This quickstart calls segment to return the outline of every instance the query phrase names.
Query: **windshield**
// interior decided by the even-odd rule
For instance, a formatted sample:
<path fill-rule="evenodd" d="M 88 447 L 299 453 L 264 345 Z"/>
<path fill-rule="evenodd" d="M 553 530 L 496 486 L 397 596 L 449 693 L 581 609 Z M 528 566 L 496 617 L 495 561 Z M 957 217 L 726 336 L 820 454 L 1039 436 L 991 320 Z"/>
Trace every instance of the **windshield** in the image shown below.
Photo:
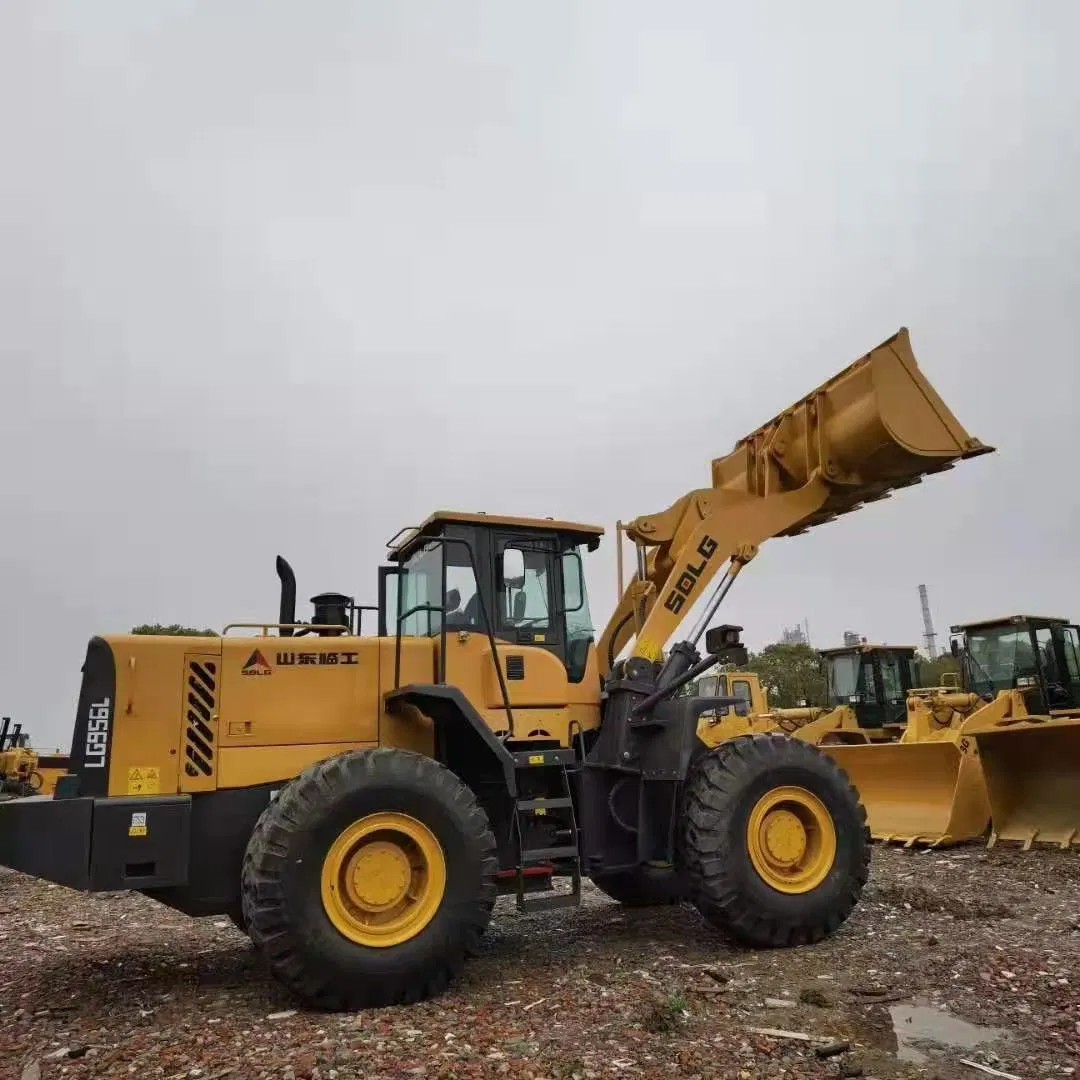
<path fill-rule="evenodd" d="M 874 696 L 870 691 L 867 682 L 871 666 L 863 663 L 860 655 L 845 654 L 826 658 L 828 682 L 829 701 L 831 705 L 850 704 L 852 698 L 857 697 L 863 701 L 873 700 Z"/>
<path fill-rule="evenodd" d="M 999 690 L 1013 689 L 1019 676 L 1037 676 L 1035 657 L 1028 627 L 1007 626 L 968 631 L 967 638 L 966 660 L 969 689 L 978 694 L 996 694 Z"/>

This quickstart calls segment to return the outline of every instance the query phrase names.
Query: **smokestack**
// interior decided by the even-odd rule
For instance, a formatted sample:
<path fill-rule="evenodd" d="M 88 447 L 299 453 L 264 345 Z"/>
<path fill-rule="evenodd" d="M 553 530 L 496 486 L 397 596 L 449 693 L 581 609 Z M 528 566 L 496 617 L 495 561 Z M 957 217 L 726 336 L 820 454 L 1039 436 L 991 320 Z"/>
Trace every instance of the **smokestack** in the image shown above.
<path fill-rule="evenodd" d="M 280 636 L 292 637 L 294 632 L 292 629 L 285 629 L 284 626 L 296 623 L 295 607 L 296 603 L 296 582 L 295 575 L 290 565 L 282 556 L 278 555 L 276 559 L 276 571 L 281 583 L 279 613 L 279 623 L 284 625 L 279 631 Z"/>
<path fill-rule="evenodd" d="M 930 660 L 937 659 L 936 634 L 933 627 L 926 585 L 920 583 L 919 590 L 924 626 L 924 642 Z"/>

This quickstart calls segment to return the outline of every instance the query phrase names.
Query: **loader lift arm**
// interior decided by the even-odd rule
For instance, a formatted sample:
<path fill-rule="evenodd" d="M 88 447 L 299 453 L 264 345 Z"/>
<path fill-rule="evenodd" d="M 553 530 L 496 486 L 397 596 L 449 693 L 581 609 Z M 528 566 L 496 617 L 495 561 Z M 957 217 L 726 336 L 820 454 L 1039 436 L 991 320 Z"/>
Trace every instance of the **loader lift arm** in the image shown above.
<path fill-rule="evenodd" d="M 992 452 L 993 448 L 970 436 L 918 368 L 905 327 L 739 442 L 730 454 L 712 461 L 712 486 L 688 492 L 661 513 L 635 518 L 624 529 L 637 551 L 637 568 L 597 644 L 601 671 L 606 678 L 622 650 L 634 639 L 631 656 L 657 661 L 687 612 L 702 596 L 722 566 L 728 569 L 690 638 L 695 645 L 736 576 L 768 538 L 796 535 L 920 481 L 925 475 L 951 468 L 956 461 Z"/>

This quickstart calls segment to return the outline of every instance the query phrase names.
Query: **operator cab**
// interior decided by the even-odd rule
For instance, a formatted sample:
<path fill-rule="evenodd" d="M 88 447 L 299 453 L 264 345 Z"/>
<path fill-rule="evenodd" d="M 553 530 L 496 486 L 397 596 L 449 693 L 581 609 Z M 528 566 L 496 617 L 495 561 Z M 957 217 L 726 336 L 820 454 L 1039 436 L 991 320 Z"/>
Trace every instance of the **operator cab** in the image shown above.
<path fill-rule="evenodd" d="M 1080 709 L 1080 628 L 1061 618 L 1021 615 L 951 626 L 953 655 L 961 658 L 964 685 L 967 690 L 987 699 L 995 697 L 999 691 L 1017 689 L 1024 691 L 1028 710 L 1036 716 L 1054 710 Z"/>
<path fill-rule="evenodd" d="M 830 707 L 849 706 L 854 710 L 859 727 L 875 729 L 905 723 L 907 692 L 917 685 L 915 670 L 915 648 L 910 646 L 890 646 L 861 643 L 820 651 L 828 686 L 828 702 Z"/>
<path fill-rule="evenodd" d="M 380 570 L 380 634 L 439 637 L 449 634 L 483 634 L 499 642 L 538 647 L 555 655 L 565 665 L 568 683 L 579 683 L 584 678 L 594 634 L 587 595 L 582 555 L 598 547 L 603 527 L 562 521 L 439 511 L 418 526 L 400 531 L 389 543 L 391 565 Z"/>

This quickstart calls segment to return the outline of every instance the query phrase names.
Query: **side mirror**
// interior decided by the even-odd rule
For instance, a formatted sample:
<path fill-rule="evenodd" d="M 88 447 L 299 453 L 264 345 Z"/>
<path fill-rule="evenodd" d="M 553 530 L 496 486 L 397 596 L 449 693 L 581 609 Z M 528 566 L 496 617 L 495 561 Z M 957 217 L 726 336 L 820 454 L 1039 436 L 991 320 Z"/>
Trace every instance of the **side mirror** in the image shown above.
<path fill-rule="evenodd" d="M 502 552 L 502 578 L 504 585 L 512 587 L 523 587 L 525 577 L 524 554 L 519 548 L 507 547 Z"/>
<path fill-rule="evenodd" d="M 957 638 L 950 638 L 950 650 L 953 657 L 958 659 L 960 652 L 960 644 Z"/>

